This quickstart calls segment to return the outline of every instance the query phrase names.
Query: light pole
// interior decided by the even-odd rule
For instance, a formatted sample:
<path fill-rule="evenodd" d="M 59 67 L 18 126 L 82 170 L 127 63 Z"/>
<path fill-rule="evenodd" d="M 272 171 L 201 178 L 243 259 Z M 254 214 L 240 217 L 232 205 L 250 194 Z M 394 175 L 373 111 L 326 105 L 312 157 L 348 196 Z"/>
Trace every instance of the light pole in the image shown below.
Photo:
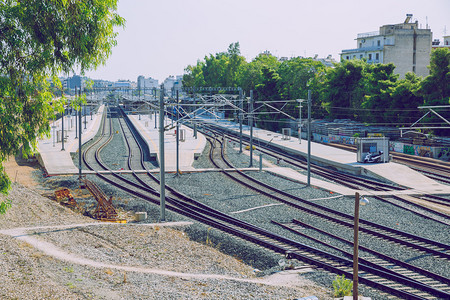
<path fill-rule="evenodd" d="M 360 204 L 363 205 L 367 204 L 369 201 L 364 197 L 361 198 L 361 204 L 360 201 L 360 196 L 358 192 L 356 192 L 355 195 L 355 199 L 354 222 L 354 242 L 353 265 L 353 299 L 356 300 L 358 299 L 358 272 L 359 268 L 358 264 L 359 230 L 359 210 Z"/>

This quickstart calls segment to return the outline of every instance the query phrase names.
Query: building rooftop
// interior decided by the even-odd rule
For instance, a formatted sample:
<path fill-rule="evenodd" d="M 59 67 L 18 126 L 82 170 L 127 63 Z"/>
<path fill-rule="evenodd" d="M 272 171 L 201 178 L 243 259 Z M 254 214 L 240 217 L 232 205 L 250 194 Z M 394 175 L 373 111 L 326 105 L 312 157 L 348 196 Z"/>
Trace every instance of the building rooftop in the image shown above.
<path fill-rule="evenodd" d="M 365 38 L 370 37 L 372 37 L 380 35 L 379 31 L 373 31 L 371 32 L 361 33 L 357 34 L 357 39 Z"/>

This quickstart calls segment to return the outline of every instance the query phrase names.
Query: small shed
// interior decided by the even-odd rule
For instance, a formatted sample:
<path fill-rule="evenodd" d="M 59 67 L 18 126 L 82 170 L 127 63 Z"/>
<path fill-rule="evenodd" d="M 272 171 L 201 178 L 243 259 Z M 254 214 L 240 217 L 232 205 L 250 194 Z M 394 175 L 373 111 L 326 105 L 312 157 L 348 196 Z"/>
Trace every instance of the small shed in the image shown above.
<path fill-rule="evenodd" d="M 389 138 L 385 137 L 374 137 L 370 138 L 358 138 L 357 143 L 357 162 L 364 162 L 365 157 L 370 153 L 370 154 L 374 155 L 378 154 L 382 151 L 380 162 L 384 163 L 389 161 Z"/>

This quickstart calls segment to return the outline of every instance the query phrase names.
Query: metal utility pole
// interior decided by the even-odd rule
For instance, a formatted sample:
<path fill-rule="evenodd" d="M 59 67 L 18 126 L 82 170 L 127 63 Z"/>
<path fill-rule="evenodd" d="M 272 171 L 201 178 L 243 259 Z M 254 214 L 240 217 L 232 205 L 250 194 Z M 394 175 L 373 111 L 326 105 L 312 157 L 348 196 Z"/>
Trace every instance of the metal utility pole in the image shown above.
<path fill-rule="evenodd" d="M 242 113 L 243 105 L 243 93 L 242 89 L 240 89 L 239 94 L 239 109 L 240 107 L 239 115 L 239 129 L 240 127 L 239 134 L 239 140 L 240 148 L 239 153 L 242 153 L 242 133 L 243 123 L 242 125 L 243 119 L 243 111 Z"/>
<path fill-rule="evenodd" d="M 298 132 L 299 144 L 301 144 L 301 134 L 302 130 L 301 132 L 302 122 L 302 102 L 305 100 L 301 99 L 296 100 L 299 102 L 299 117 Z"/>
<path fill-rule="evenodd" d="M 160 136 L 159 138 L 160 166 L 160 221 L 163 222 L 165 221 L 165 167 L 164 144 L 164 89 L 164 85 L 161 85 L 160 96 L 160 105 L 159 120 L 160 124 L 159 131 Z"/>
<path fill-rule="evenodd" d="M 64 122 L 65 108 L 63 104 L 62 124 L 62 146 L 61 151 L 65 151 L 64 146 Z"/>
<path fill-rule="evenodd" d="M 80 105 L 80 109 L 78 113 L 79 121 L 78 123 L 79 127 L 79 176 L 80 184 L 81 186 L 82 168 L 82 154 L 81 156 L 82 148 L 82 118 L 81 107 L 81 103 Z M 79 93 L 80 98 L 81 96 L 81 88 L 80 86 Z"/>
<path fill-rule="evenodd" d="M 87 113 L 86 108 L 86 103 L 84 106 L 84 129 L 88 129 L 86 127 L 87 123 L 86 118 Z"/>
<path fill-rule="evenodd" d="M 250 93 L 249 112 L 249 116 L 250 134 L 250 162 L 249 167 L 252 167 L 253 165 L 253 90 L 251 90 Z"/>
<path fill-rule="evenodd" d="M 353 264 L 353 299 L 358 299 L 358 250 L 359 246 L 358 244 L 359 238 L 358 240 L 359 230 L 359 217 L 360 195 L 356 191 L 355 196 L 355 200 L 354 221 L 354 243 Z"/>
<path fill-rule="evenodd" d="M 76 134 L 75 139 L 78 139 L 78 115 L 77 117 L 78 110 L 74 111 L 76 112 L 75 115 L 75 132 Z M 76 100 L 77 92 L 77 86 L 75 86 L 75 98 Z M 76 104 L 76 101 L 75 102 Z"/>
<path fill-rule="evenodd" d="M 176 124 L 176 174 L 177 176 L 180 175 L 179 172 L 179 121 L 178 123 L 179 117 L 179 92 L 180 91 L 176 90 L 176 95 L 177 107 L 176 105 L 177 112 L 176 117 L 177 115 Z"/>
<path fill-rule="evenodd" d="M 312 103 L 311 96 L 311 92 L 312 91 L 308 90 L 308 144 L 307 163 L 307 186 L 310 186 L 310 177 L 311 177 L 310 173 L 310 169 L 311 149 L 311 101 Z"/>

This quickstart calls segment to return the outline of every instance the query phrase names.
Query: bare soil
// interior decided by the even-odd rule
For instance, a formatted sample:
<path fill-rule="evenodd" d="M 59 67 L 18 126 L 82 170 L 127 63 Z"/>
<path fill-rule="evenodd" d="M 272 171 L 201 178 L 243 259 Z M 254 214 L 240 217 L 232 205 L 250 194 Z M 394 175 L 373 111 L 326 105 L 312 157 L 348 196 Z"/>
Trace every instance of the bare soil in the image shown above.
<path fill-rule="evenodd" d="M 39 164 L 12 157 L 4 164 L 13 184 L 9 197 L 13 204 L 5 215 L 0 216 L 0 299 L 227 299 L 292 299 L 313 295 L 321 299 L 332 299 L 331 292 L 302 277 L 298 273 L 311 271 L 306 269 L 288 271 L 261 278 L 256 276 L 257 270 L 235 258 L 225 255 L 213 247 L 192 241 L 183 232 L 184 224 L 168 227 L 159 224 L 147 225 L 102 223 L 82 215 L 43 196 L 52 192 L 33 179 L 39 174 Z"/>

